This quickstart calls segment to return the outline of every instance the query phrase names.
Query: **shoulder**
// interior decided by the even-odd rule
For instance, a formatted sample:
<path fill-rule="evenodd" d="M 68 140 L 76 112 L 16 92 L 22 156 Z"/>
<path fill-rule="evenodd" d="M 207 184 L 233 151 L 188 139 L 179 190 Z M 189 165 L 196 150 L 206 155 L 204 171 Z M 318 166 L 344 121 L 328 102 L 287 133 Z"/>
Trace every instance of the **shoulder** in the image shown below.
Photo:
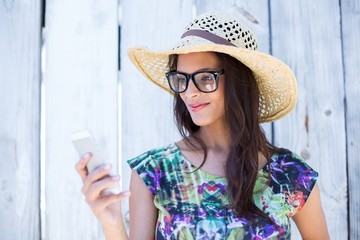
<path fill-rule="evenodd" d="M 151 149 L 131 159 L 127 160 L 127 162 L 131 168 L 136 168 L 147 164 L 156 165 L 161 163 L 162 162 L 171 160 L 171 159 L 176 152 L 176 147 L 174 143 L 172 143 L 165 146 L 163 146 Z"/>
<path fill-rule="evenodd" d="M 271 179 L 269 185 L 272 189 L 275 194 L 280 194 L 284 196 L 287 202 L 293 209 L 292 214 L 303 207 L 313 189 L 318 178 L 318 172 L 315 170 L 298 155 L 295 153 L 288 150 L 281 153 L 273 154 L 271 160 L 270 167 L 270 171 L 269 169 Z"/>
<path fill-rule="evenodd" d="M 169 178 L 169 176 L 174 170 L 174 166 L 177 166 L 178 159 L 178 153 L 175 143 L 170 144 L 165 146 L 152 149 L 145 152 L 134 158 L 128 160 L 127 162 L 132 169 L 136 172 L 149 188 L 153 195 L 156 195 L 160 188 L 162 182 Z"/>
<path fill-rule="evenodd" d="M 294 183 L 301 183 L 297 181 L 301 180 L 302 183 L 307 184 L 304 181 L 319 177 L 318 176 L 318 172 L 313 169 L 302 157 L 295 153 L 289 150 L 286 150 L 280 153 L 276 153 L 272 155 L 270 163 L 270 172 L 273 179 L 281 180 L 282 183 L 287 181 Z"/>

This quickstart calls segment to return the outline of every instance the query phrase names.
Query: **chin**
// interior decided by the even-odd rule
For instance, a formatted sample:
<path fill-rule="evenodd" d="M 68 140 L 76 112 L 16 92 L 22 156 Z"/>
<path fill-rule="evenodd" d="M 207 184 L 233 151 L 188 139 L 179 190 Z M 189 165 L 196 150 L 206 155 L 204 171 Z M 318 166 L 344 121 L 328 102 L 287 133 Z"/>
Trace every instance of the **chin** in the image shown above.
<path fill-rule="evenodd" d="M 195 122 L 193 123 L 200 127 L 206 126 L 211 124 L 211 120 L 210 122 L 209 119 L 206 119 L 197 117 L 193 118 L 195 117 L 192 117 L 192 121 Z"/>
<path fill-rule="evenodd" d="M 223 115 L 212 115 L 206 114 L 202 115 L 198 114 L 190 114 L 193 122 L 196 125 L 200 127 L 209 126 L 215 124 L 221 123 L 225 124 L 225 120 Z"/>

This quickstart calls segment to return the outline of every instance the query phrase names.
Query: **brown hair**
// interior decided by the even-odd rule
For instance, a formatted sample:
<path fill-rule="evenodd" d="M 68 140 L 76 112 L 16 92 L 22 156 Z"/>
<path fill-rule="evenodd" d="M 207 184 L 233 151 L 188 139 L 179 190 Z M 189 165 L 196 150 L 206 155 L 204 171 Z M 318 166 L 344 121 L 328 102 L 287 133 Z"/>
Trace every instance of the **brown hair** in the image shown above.
<path fill-rule="evenodd" d="M 259 151 L 266 157 L 268 166 L 270 166 L 270 157 L 275 152 L 279 153 L 285 151 L 285 149 L 274 147 L 266 138 L 263 130 L 259 124 L 259 89 L 252 72 L 249 68 L 236 59 L 226 54 L 214 52 L 223 65 L 225 72 L 224 92 L 225 110 L 225 117 L 231 136 L 230 150 L 227 159 L 225 172 L 228 183 L 227 189 L 230 199 L 231 207 L 239 217 L 246 217 L 249 219 L 253 219 L 258 216 L 262 217 L 272 222 L 269 216 L 254 205 L 253 198 L 254 188 L 258 172 L 258 153 Z M 204 158 L 202 163 L 198 169 L 202 167 L 206 160 L 207 154 L 207 149 L 204 141 L 194 134 L 200 127 L 194 124 L 186 107 L 179 94 L 175 94 L 174 101 L 174 116 L 177 127 L 185 142 L 191 146 L 195 147 L 195 144 L 190 139 L 194 139 L 201 147 L 204 153 Z M 170 70 L 175 70 L 177 66 L 177 55 L 171 55 L 169 58 L 169 64 Z"/>

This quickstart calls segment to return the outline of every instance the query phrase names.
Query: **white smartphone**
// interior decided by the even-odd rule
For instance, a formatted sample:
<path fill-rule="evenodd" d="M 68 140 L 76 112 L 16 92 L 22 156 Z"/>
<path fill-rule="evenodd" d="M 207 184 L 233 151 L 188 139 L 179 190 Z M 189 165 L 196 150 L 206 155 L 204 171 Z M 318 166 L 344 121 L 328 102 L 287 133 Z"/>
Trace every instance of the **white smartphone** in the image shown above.
<path fill-rule="evenodd" d="M 90 131 L 85 129 L 85 130 L 78 131 L 71 134 L 71 139 L 80 157 L 84 155 L 85 153 L 89 152 L 93 155 L 91 159 L 87 165 L 87 168 L 88 172 L 91 172 L 96 168 L 106 163 L 102 157 L 101 153 L 100 152 Z M 108 188 L 104 190 L 101 194 L 103 195 L 112 194 L 110 193 L 116 194 L 120 192 L 120 187 L 118 183 L 115 183 L 115 184 Z"/>

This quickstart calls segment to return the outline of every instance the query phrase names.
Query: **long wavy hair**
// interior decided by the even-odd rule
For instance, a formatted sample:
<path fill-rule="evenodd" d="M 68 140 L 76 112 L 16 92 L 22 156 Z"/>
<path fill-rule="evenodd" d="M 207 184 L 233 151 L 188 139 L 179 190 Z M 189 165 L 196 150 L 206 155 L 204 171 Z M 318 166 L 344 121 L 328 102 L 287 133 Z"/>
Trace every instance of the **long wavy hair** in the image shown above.
<path fill-rule="evenodd" d="M 224 89 L 225 115 L 225 119 L 230 135 L 230 149 L 226 162 L 225 173 L 228 183 L 227 189 L 230 199 L 230 206 L 239 217 L 245 217 L 251 220 L 257 217 L 262 217 L 273 223 L 270 217 L 258 208 L 256 206 L 253 201 L 254 188 L 257 177 L 259 164 L 258 159 L 258 153 L 261 152 L 267 160 L 267 165 L 270 166 L 270 158 L 273 153 L 282 153 L 285 149 L 275 147 L 267 140 L 263 130 L 259 124 L 259 88 L 251 70 L 246 66 L 236 59 L 226 54 L 214 52 L 222 64 L 225 71 Z M 207 148 L 205 142 L 194 134 L 200 127 L 193 122 L 184 102 L 181 99 L 179 94 L 174 94 L 174 117 L 178 130 L 184 139 L 186 144 L 195 148 L 200 145 L 204 155 L 203 161 L 197 169 L 201 168 L 205 162 L 207 157 Z M 178 55 L 171 55 L 169 58 L 169 66 L 170 70 L 175 70 L 177 66 Z M 270 174 L 267 181 L 270 182 Z"/>

